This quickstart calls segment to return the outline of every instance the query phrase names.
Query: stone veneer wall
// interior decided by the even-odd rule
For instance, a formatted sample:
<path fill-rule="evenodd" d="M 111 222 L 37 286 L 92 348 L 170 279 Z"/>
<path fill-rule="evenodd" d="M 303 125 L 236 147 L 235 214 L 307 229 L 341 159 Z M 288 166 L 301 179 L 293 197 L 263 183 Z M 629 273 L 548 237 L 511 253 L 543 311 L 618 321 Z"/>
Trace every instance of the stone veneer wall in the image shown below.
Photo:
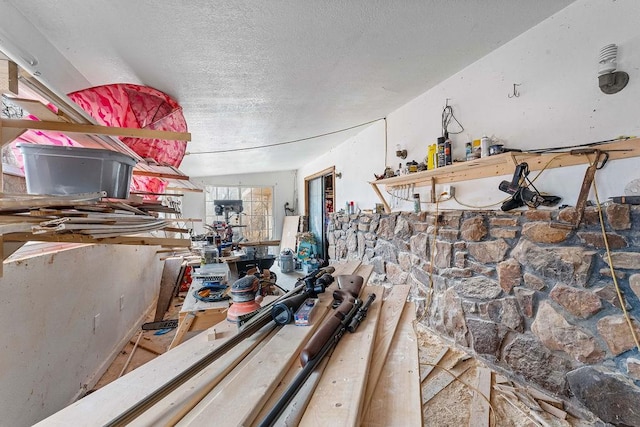
<path fill-rule="evenodd" d="M 558 211 L 536 210 L 509 213 L 490 211 L 448 211 L 439 213 L 436 226 L 434 213 L 334 214 L 328 230 L 329 254 L 332 260 L 360 260 L 375 267 L 370 281 L 387 285 L 412 284 L 412 298 L 430 303 L 419 308 L 423 324 L 504 372 L 510 372 L 516 378 L 530 382 L 570 401 L 581 403 L 604 421 L 620 425 L 640 425 L 640 412 L 636 409 L 640 398 L 640 356 L 622 311 L 608 265 L 597 210 L 591 207 L 586 210 L 581 227 L 576 230 L 553 227 L 557 223 L 570 224 L 576 216 L 573 207 Z M 617 278 L 637 333 L 640 338 L 640 250 L 640 207 L 612 204 L 603 209 L 609 243 Z"/>

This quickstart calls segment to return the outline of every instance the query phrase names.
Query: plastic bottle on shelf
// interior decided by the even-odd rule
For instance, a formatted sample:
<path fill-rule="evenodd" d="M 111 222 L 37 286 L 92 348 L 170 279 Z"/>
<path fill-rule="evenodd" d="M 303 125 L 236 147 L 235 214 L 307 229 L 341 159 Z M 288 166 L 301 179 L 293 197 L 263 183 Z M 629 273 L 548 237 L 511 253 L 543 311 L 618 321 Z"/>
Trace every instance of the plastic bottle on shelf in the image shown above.
<path fill-rule="evenodd" d="M 481 139 L 481 158 L 484 158 L 489 156 L 489 146 L 491 145 L 491 141 L 490 138 L 485 135 Z"/>
<path fill-rule="evenodd" d="M 431 144 L 428 146 L 427 163 L 427 169 L 429 170 L 434 170 L 437 164 L 436 154 L 437 152 L 436 148 L 436 144 Z"/>
<path fill-rule="evenodd" d="M 414 195 L 413 193 L 414 205 L 414 211 L 415 213 L 419 213 L 421 210 L 420 194 L 419 193 L 415 193 Z"/>

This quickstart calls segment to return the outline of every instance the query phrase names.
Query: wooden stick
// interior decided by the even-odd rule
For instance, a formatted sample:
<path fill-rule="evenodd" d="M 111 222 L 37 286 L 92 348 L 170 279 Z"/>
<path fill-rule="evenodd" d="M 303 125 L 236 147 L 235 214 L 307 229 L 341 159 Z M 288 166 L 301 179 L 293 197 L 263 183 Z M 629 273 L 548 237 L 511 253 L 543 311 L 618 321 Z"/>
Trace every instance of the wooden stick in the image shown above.
<path fill-rule="evenodd" d="M 62 122 L 25 120 L 19 119 L 5 119 L 1 119 L 2 126 L 11 129 L 32 129 L 50 131 L 56 131 L 64 133 L 78 133 L 100 135 L 120 136 L 138 138 L 144 138 L 169 140 L 191 141 L 191 134 L 187 132 L 181 132 L 161 131 L 149 129 L 112 127 L 107 126 L 79 124 Z"/>
<path fill-rule="evenodd" d="M 120 373 L 119 372 L 118 378 L 119 378 L 123 375 L 127 368 L 137 348 L 141 338 L 142 338 L 143 332 L 144 331 L 140 331 L 138 335 L 138 337 Z"/>

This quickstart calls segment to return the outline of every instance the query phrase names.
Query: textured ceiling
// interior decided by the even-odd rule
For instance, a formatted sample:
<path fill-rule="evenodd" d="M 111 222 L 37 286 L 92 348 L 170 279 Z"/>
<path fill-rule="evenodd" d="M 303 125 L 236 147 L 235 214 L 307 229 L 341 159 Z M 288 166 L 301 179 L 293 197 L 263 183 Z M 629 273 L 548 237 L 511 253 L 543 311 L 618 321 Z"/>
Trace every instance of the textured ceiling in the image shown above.
<path fill-rule="evenodd" d="M 276 147 L 251 149 L 323 134 L 381 118 L 458 71 L 570 4 L 572 0 L 417 0 L 393 1 L 357 0 L 343 1 L 299 0 L 199 0 L 164 2 L 148 0 L 67 0 L 63 2 L 44 0 L 0 0 L 0 48 L 31 72 L 36 72 L 45 83 L 62 93 L 107 83 L 136 83 L 154 87 L 176 98 L 182 106 L 193 139 L 180 169 L 192 176 L 198 176 L 296 169 L 359 131 L 355 130 Z M 199 152 L 250 149 L 212 154 L 195 154 Z M 36 65 L 27 63 L 35 57 Z"/>

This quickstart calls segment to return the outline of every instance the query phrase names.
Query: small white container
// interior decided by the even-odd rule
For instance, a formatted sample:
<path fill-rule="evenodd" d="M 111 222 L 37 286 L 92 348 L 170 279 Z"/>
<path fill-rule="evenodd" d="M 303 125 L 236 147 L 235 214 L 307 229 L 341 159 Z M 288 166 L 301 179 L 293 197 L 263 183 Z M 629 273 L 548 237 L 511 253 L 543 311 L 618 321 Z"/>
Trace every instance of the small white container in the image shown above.
<path fill-rule="evenodd" d="M 484 158 L 489 156 L 490 155 L 489 148 L 491 144 L 491 140 L 488 136 L 483 136 L 481 139 L 481 145 L 480 143 L 481 151 L 481 158 Z"/>

